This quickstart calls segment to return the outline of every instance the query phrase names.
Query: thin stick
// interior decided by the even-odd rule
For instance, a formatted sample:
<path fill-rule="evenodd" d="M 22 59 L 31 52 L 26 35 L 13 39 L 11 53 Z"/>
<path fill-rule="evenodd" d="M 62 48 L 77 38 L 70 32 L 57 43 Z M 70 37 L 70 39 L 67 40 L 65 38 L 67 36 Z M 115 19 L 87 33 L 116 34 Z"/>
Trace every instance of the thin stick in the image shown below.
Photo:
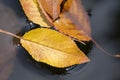
<path fill-rule="evenodd" d="M 10 32 L 0 29 L 0 32 L 11 36 L 15 37 L 19 39 L 21 39 L 21 37 L 14 34 Z"/>
<path fill-rule="evenodd" d="M 99 49 L 105 53 L 106 54 L 110 56 L 120 58 L 120 55 L 119 54 L 113 55 L 109 52 L 104 49 L 92 38 L 91 39 L 93 42 L 98 48 Z"/>

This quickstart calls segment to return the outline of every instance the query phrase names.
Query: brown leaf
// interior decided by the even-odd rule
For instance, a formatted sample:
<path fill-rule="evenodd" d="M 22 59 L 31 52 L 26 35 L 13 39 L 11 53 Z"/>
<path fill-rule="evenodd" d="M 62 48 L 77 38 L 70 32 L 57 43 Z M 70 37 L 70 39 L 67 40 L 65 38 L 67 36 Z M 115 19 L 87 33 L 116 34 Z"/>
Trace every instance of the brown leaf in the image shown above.
<path fill-rule="evenodd" d="M 68 1 L 64 4 L 64 8 L 62 10 L 62 14 L 66 16 L 66 17 L 72 21 L 72 23 L 76 25 L 76 26 L 79 30 L 83 30 L 86 34 L 87 35 L 91 35 L 91 30 L 88 16 L 82 5 L 80 0 L 66 0 Z"/>
<path fill-rule="evenodd" d="M 59 17 L 61 17 L 55 21 L 54 24 L 56 28 L 57 29 L 61 32 L 67 35 L 80 41 L 89 41 L 91 39 L 90 36 L 91 33 L 90 24 L 88 20 L 88 16 L 84 10 L 82 6 L 83 5 L 81 5 L 79 0 L 67 0 L 64 5 L 63 10 L 62 8 L 62 12 Z"/>
<path fill-rule="evenodd" d="M 54 24 L 57 29 L 64 34 L 68 35 L 70 37 L 75 39 L 79 41 L 89 41 L 90 39 L 90 37 L 89 36 L 85 34 L 83 30 L 79 30 L 75 25 L 76 24 L 72 23 L 72 21 L 68 18 L 66 18 L 66 16 L 61 14 L 60 17 L 60 19 L 55 21 Z"/>
<path fill-rule="evenodd" d="M 80 1 L 78 0 L 66 0 L 68 1 L 62 0 L 30 0 L 30 2 L 29 0 L 25 1 L 27 0 L 20 0 L 24 2 L 20 3 L 23 4 L 23 8 L 25 11 L 26 15 L 27 15 L 31 17 L 32 18 L 33 18 L 34 22 L 40 21 L 39 24 L 42 25 L 45 27 L 47 23 L 43 22 L 45 21 L 38 20 L 39 18 L 44 19 L 45 17 L 44 18 L 40 16 L 33 16 L 33 15 L 31 16 L 31 13 L 30 14 L 30 16 L 29 13 L 27 12 L 31 12 L 35 9 L 39 9 L 41 10 L 40 12 L 44 13 L 44 15 L 48 20 L 49 21 L 53 24 L 54 24 L 54 27 L 60 31 L 60 32 L 65 34 L 81 42 L 82 41 L 88 41 L 92 38 L 90 37 L 91 33 L 90 25 L 89 21 L 88 16 L 84 10 L 82 5 Z M 37 8 L 33 8 L 32 7 L 33 4 L 36 7 L 36 5 L 38 5 Z M 37 10 L 36 13 L 34 11 L 34 15 L 35 14 L 39 13 Z M 42 22 L 46 24 L 44 25 L 42 23 Z M 26 2 L 28 1 L 29 1 L 29 2 Z"/>
<path fill-rule="evenodd" d="M 58 17 L 60 13 L 61 4 L 63 0 L 38 0 L 39 5 L 41 5 L 43 9 L 48 13 L 46 14 L 49 14 L 52 19 L 55 20 L 57 17 L 58 19 Z"/>

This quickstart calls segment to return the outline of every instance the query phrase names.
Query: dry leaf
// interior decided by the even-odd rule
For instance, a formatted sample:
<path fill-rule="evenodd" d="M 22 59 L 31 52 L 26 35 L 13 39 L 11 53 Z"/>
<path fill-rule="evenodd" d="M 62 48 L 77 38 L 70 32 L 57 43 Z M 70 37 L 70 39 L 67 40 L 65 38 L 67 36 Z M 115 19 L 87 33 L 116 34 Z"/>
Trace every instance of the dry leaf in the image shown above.
<path fill-rule="evenodd" d="M 48 21 L 47 19 L 42 12 L 42 11 L 39 7 L 37 1 L 38 0 L 20 0 L 20 2 L 25 13 L 29 20 L 33 21 L 35 23 L 45 27 L 51 27 L 51 25 Z"/>
<path fill-rule="evenodd" d="M 72 21 L 68 18 L 65 17 L 65 15 L 60 15 L 60 19 L 54 22 L 55 27 L 61 32 L 64 34 L 65 34 L 79 41 L 89 41 L 90 39 L 90 38 L 87 34 L 86 36 L 83 30 L 79 30 L 75 25 L 76 24 L 72 23 Z"/>
<path fill-rule="evenodd" d="M 81 0 L 72 0 L 68 0 L 69 2 L 68 4 L 66 1 L 65 5 L 69 5 L 71 4 L 69 4 L 70 2 L 71 1 L 72 2 L 71 5 L 68 9 L 64 8 L 66 9 L 63 8 L 63 14 L 73 22 L 79 30 L 83 30 L 86 34 L 90 36 L 91 34 L 91 29 L 89 21 L 89 18 L 85 10 L 82 5 Z"/>
<path fill-rule="evenodd" d="M 30 17 L 32 17 L 34 19 L 34 23 L 35 22 L 39 21 L 39 25 L 41 25 L 45 27 L 47 26 L 42 24 L 43 23 L 47 24 L 44 21 L 38 20 L 39 18 L 42 19 L 46 19 L 47 18 L 49 22 L 51 22 L 57 30 L 58 30 L 62 33 L 67 35 L 81 42 L 82 41 L 88 41 L 92 38 L 90 36 L 91 32 L 90 25 L 88 18 L 88 16 L 84 10 L 81 4 L 80 0 L 66 0 L 68 1 L 62 0 L 29 0 L 31 1 L 27 0 L 21 0 L 21 4 L 23 5 L 23 8 L 27 16 L 28 14 L 28 17 L 30 13 Z M 42 14 L 42 12 L 45 14 L 43 15 L 47 17 L 45 18 L 44 16 L 44 18 L 40 16 L 33 16 L 33 15 L 31 16 L 31 13 L 35 15 Z M 38 11 L 38 9 L 42 10 L 42 11 Z M 36 9 L 36 14 L 35 12 Z"/>
<path fill-rule="evenodd" d="M 59 14 L 60 14 L 61 4 L 63 0 L 38 0 L 39 5 L 41 5 L 44 10 L 48 13 L 53 20 L 56 20 L 54 19 L 58 18 Z"/>
<path fill-rule="evenodd" d="M 84 63 L 89 61 L 89 60 L 81 50 L 79 50 L 79 49 L 76 45 L 71 39 L 64 35 L 53 30 L 44 28 L 39 28 L 32 30 L 26 33 L 25 34 L 23 37 L 25 39 L 21 39 L 21 43 L 22 45 L 36 61 L 41 62 L 43 62 L 49 64 L 49 65 L 61 68 L 70 66 L 72 65 Z"/>
<path fill-rule="evenodd" d="M 91 32 L 90 25 L 88 18 L 88 16 L 84 10 L 79 0 L 67 0 L 64 5 L 63 10 L 62 8 L 62 12 L 59 17 L 61 17 L 55 21 L 54 24 L 57 29 L 61 32 L 67 35 L 80 41 L 88 41 L 90 40 L 90 36 Z"/>

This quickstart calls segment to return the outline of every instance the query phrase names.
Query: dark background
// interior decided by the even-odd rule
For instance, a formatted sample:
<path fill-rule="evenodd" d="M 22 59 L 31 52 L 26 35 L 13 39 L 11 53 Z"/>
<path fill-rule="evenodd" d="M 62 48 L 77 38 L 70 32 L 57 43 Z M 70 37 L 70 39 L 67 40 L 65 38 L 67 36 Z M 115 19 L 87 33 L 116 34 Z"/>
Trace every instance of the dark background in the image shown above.
<path fill-rule="evenodd" d="M 81 69 L 71 71 L 70 74 L 61 75 L 53 74 L 47 70 L 45 68 L 41 67 L 38 68 L 33 65 L 31 61 L 26 55 L 27 52 L 21 47 L 16 45 L 14 45 L 13 37 L 0 33 L 0 80 L 120 80 L 120 69 L 119 71 L 120 65 L 120 58 L 114 58 L 109 56 L 105 54 L 101 51 L 93 44 L 92 50 L 89 54 L 89 58 L 91 59 L 91 62 L 87 63 L 84 67 L 80 68 Z M 119 33 L 120 27 L 120 0 L 82 0 L 83 3 L 85 7 L 86 11 L 91 11 L 90 21 L 91 25 L 92 32 L 92 36 L 100 45 L 102 47 L 106 50 L 112 54 L 120 53 L 120 31 Z M 0 0 L 0 28 L 11 32 L 15 34 L 16 34 L 22 30 L 22 28 L 26 26 L 26 19 L 19 3 L 19 0 Z"/>

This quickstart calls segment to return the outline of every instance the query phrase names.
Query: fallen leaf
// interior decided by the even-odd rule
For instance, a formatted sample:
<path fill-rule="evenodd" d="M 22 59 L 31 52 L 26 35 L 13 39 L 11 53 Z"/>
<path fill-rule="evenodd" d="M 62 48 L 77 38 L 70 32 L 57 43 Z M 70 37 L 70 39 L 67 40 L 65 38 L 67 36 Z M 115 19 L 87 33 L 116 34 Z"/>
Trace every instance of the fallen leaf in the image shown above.
<path fill-rule="evenodd" d="M 58 17 L 60 13 L 61 7 L 61 2 L 62 4 L 63 0 L 37 0 L 39 4 L 40 5 L 41 5 L 44 10 L 48 13 L 50 17 L 54 20 L 57 18 L 58 18 Z"/>
<path fill-rule="evenodd" d="M 77 64 L 79 64 L 84 63 L 89 61 L 88 57 L 77 47 L 74 41 L 73 41 L 68 37 L 54 30 L 43 28 L 39 28 L 32 30 L 26 33 L 25 34 L 20 41 L 22 45 L 36 61 L 46 63 L 52 66 L 61 68 L 71 66 Z"/>
<path fill-rule="evenodd" d="M 67 0 L 65 3 L 61 13 L 59 17 L 60 18 L 55 21 L 54 22 L 55 28 L 59 30 L 61 32 L 69 36 L 78 40 L 79 41 L 89 41 L 91 39 L 90 36 L 91 32 L 90 25 L 89 21 L 88 16 L 84 10 L 80 1 L 78 0 Z"/>
<path fill-rule="evenodd" d="M 64 7 L 63 10 L 64 15 L 65 15 L 74 23 L 79 30 L 83 30 L 85 33 L 86 34 L 90 36 L 91 34 L 91 29 L 88 15 L 85 10 L 81 2 L 81 0 L 72 0 L 72 1 L 72 3 L 69 9 L 68 8 L 68 12 L 64 11 Z M 68 0 L 70 1 L 71 1 L 71 0 Z M 66 4 L 67 6 L 67 3 Z"/>
<path fill-rule="evenodd" d="M 91 38 L 87 35 L 85 33 L 83 30 L 77 28 L 75 24 L 73 23 L 72 22 L 70 19 L 65 17 L 65 15 L 60 15 L 60 19 L 55 21 L 54 24 L 57 29 L 64 34 L 70 36 L 70 37 L 75 39 L 79 41 L 89 41 L 90 39 Z"/>
<path fill-rule="evenodd" d="M 35 23 L 39 22 L 39 25 L 41 25 L 45 27 L 46 27 L 47 23 L 44 22 L 45 21 L 38 20 L 39 18 L 42 19 L 46 19 L 53 25 L 54 25 L 55 28 L 62 33 L 69 36 L 70 37 L 81 42 L 82 41 L 90 41 L 91 39 L 91 32 L 89 20 L 88 16 L 81 3 L 80 0 L 29 0 L 31 1 L 27 0 L 20 0 L 24 10 L 26 14 L 27 15 L 32 18 L 31 20 L 33 19 Z M 33 16 L 36 15 L 41 14 L 42 16 L 42 12 L 43 13 L 45 17 L 39 16 Z M 40 11 L 37 10 L 39 9 Z M 31 14 L 32 12 L 32 16 Z M 42 24 L 44 23 L 44 25 Z"/>
<path fill-rule="evenodd" d="M 21 5 L 25 13 L 29 20 L 33 21 L 33 23 L 35 23 L 45 27 L 51 27 L 51 24 L 50 23 L 42 12 L 42 11 L 39 7 L 37 0 L 20 0 Z"/>

